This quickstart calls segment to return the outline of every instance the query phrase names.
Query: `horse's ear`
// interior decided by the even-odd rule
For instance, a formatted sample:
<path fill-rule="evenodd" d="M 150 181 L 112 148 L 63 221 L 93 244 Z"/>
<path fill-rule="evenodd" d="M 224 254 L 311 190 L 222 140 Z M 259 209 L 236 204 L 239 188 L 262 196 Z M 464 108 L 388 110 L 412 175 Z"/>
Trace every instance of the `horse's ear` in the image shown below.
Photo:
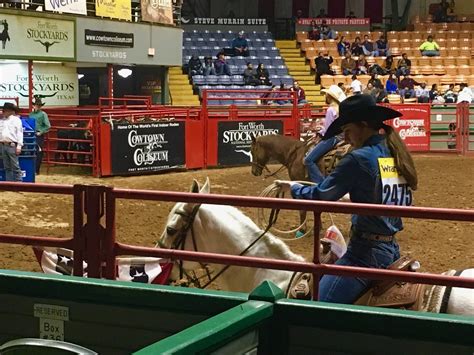
<path fill-rule="evenodd" d="M 200 189 L 198 181 L 194 179 L 193 182 L 193 183 L 190 190 L 191 193 L 199 193 Z"/>
<path fill-rule="evenodd" d="M 207 194 L 211 193 L 210 192 L 210 182 L 208 177 L 207 176 L 206 181 L 205 183 L 200 190 L 200 193 Z"/>

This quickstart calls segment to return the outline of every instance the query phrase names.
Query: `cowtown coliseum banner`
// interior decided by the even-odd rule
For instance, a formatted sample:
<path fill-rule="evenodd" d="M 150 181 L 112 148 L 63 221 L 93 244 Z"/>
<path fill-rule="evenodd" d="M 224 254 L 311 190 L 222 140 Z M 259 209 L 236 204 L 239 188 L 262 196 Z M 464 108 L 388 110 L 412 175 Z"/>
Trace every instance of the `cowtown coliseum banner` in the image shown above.
<path fill-rule="evenodd" d="M 283 125 L 282 121 L 276 120 L 263 120 L 261 121 L 233 121 L 227 122 L 223 121 L 218 123 L 218 165 L 241 165 L 251 163 L 251 148 L 252 138 L 264 135 L 283 134 Z"/>
<path fill-rule="evenodd" d="M 141 0 L 141 12 L 142 20 L 149 22 L 173 25 L 173 13 L 172 4 L 171 0 Z"/>
<path fill-rule="evenodd" d="M 45 7 L 47 11 L 52 11 L 64 13 L 70 13 L 74 14 L 87 15 L 87 11 L 86 0 L 45 0 Z"/>
<path fill-rule="evenodd" d="M 0 52 L 0 58 L 23 59 L 39 59 L 67 61 L 75 61 L 75 24 L 74 20 L 50 18 L 46 18 L 35 16 L 23 16 L 0 13 L 0 39 L 1 43 Z"/>
<path fill-rule="evenodd" d="M 96 0 L 96 15 L 98 16 L 111 18 L 120 19 L 131 21 L 131 0 Z"/>
<path fill-rule="evenodd" d="M 76 68 L 72 67 L 68 67 L 58 64 L 34 63 L 33 68 L 33 94 L 40 96 L 47 107 L 56 106 L 76 106 L 79 104 L 78 83 Z M 20 107 L 28 107 L 28 68 L 27 63 L 0 63 L 0 97 L 18 97 Z"/>
<path fill-rule="evenodd" d="M 171 122 L 129 123 L 114 123 L 111 128 L 111 152 L 112 174 L 138 174 L 176 168 L 181 168 L 185 166 L 185 129 L 184 122 Z"/>
<path fill-rule="evenodd" d="M 407 104 L 402 105 L 390 105 L 390 107 L 402 113 L 404 116 L 389 121 L 389 123 L 398 133 L 410 151 L 430 151 L 430 105 L 417 104 L 413 105 Z"/>
<path fill-rule="evenodd" d="M 362 25 L 366 26 L 370 26 L 370 18 L 350 18 L 352 19 L 346 18 L 302 18 L 297 21 L 297 25 L 305 25 L 310 26 L 313 20 L 317 25 L 322 24 L 322 21 L 325 20 L 327 25 L 332 26 L 358 26 Z"/>

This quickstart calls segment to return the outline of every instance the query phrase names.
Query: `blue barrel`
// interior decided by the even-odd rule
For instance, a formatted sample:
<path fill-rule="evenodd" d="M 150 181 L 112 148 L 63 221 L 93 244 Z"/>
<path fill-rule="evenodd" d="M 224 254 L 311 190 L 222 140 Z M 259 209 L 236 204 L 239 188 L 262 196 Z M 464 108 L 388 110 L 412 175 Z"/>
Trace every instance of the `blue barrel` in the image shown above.
<path fill-rule="evenodd" d="M 23 182 L 35 182 L 36 148 L 35 121 L 33 118 L 22 117 L 21 121 L 23 126 L 24 134 L 24 144 L 21 153 L 19 157 L 19 163 L 22 173 L 22 178 Z M 0 181 L 5 181 L 5 171 L 3 165 L 3 161 L 4 160 L 0 159 Z"/>

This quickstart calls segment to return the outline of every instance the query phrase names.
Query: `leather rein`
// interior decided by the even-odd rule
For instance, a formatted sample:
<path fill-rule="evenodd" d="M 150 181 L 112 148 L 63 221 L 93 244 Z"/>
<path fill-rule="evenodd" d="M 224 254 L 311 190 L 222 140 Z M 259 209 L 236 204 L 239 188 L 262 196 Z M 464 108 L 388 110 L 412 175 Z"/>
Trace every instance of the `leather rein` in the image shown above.
<path fill-rule="evenodd" d="M 196 240 L 193 227 L 194 221 L 201 205 L 197 204 L 193 209 L 189 215 L 184 211 L 178 209 L 175 213 L 184 218 L 186 222 L 182 228 L 179 231 L 175 241 L 173 243 L 171 249 L 177 249 L 184 250 L 187 236 L 190 232 L 192 240 L 194 251 L 198 251 Z M 192 276 L 183 268 L 183 260 L 178 261 L 179 266 L 180 278 L 183 278 L 183 275 L 193 283 L 197 288 L 204 289 L 207 287 L 226 271 L 231 265 L 224 266 L 215 276 L 211 277 L 211 273 L 208 264 L 199 263 L 206 272 L 208 280 L 204 285 L 201 285 L 199 278 L 194 270 L 190 271 L 194 274 Z M 247 247 L 238 255 L 240 256 L 245 255 L 270 229 L 277 221 L 279 210 L 272 209 L 270 215 L 268 224 L 264 231 Z M 160 247 L 163 245 L 159 242 Z"/>

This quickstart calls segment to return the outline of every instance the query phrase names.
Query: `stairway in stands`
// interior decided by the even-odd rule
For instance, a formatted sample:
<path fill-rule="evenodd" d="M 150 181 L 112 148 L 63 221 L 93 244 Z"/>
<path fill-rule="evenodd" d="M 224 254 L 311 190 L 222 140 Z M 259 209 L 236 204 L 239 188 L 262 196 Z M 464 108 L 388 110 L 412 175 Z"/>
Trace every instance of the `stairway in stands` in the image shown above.
<path fill-rule="evenodd" d="M 314 84 L 315 76 L 311 74 L 310 65 L 305 63 L 305 58 L 301 56 L 300 50 L 297 46 L 295 40 L 279 40 L 275 41 L 277 49 L 278 47 L 291 76 L 298 81 L 300 85 L 305 91 L 308 102 L 316 106 L 324 106 L 324 97 L 320 91 L 320 85 Z"/>
<path fill-rule="evenodd" d="M 192 86 L 189 82 L 188 76 L 182 73 L 182 67 L 171 67 L 169 70 L 169 88 L 170 92 L 171 104 L 175 106 L 200 106 L 198 96 L 193 94 Z"/>

